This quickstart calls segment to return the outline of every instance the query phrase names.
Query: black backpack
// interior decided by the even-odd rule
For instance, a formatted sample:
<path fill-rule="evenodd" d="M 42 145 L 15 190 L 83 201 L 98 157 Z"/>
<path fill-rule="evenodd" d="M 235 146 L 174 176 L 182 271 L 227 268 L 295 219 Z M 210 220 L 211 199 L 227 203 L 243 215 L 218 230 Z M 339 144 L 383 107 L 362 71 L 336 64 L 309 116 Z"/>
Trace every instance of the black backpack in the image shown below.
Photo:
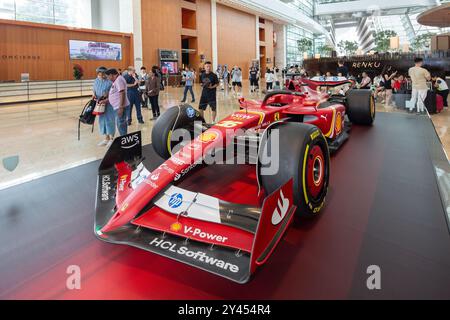
<path fill-rule="evenodd" d="M 92 100 L 88 101 L 88 102 L 83 109 L 79 117 L 78 128 L 78 140 L 80 140 L 80 124 L 82 123 L 88 125 L 92 125 L 92 131 L 93 133 L 96 115 L 93 114 L 96 105 L 96 101 L 92 99 Z"/>

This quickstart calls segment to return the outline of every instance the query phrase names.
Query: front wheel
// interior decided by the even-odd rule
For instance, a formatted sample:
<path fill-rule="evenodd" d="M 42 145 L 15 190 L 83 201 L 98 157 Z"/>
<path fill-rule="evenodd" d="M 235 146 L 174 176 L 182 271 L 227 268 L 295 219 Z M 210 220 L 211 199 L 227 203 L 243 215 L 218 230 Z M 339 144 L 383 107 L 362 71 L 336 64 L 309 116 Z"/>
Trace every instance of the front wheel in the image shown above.
<path fill-rule="evenodd" d="M 197 122 L 204 123 L 204 119 L 200 115 L 194 108 L 188 105 L 180 105 L 169 109 L 159 117 L 154 126 L 152 132 L 152 144 L 156 153 L 164 159 L 170 158 L 174 149 L 183 141 L 174 141 L 173 134 L 177 129 L 184 129 L 189 132 L 191 140 L 195 138 L 195 123 Z"/>
<path fill-rule="evenodd" d="M 278 161 L 278 169 L 276 173 L 269 175 L 263 173 L 264 166 L 259 163 L 259 177 L 261 184 L 268 196 L 277 190 L 291 179 L 293 179 L 294 185 L 294 202 L 298 209 L 298 215 L 305 217 L 315 217 L 320 213 L 324 206 L 329 184 L 330 168 L 330 156 L 327 142 L 320 129 L 312 125 L 300 123 L 279 123 L 267 131 L 262 140 L 260 153 L 261 159 L 261 163 L 270 163 L 264 158 L 270 150 L 271 164 L 272 166 L 274 161 Z"/>
<path fill-rule="evenodd" d="M 361 89 L 357 90 L 353 89 L 348 92 L 346 96 L 347 100 L 347 113 L 350 121 L 357 125 L 372 125 L 375 119 L 376 115 L 375 99 L 374 98 L 371 90 L 365 89 Z"/>

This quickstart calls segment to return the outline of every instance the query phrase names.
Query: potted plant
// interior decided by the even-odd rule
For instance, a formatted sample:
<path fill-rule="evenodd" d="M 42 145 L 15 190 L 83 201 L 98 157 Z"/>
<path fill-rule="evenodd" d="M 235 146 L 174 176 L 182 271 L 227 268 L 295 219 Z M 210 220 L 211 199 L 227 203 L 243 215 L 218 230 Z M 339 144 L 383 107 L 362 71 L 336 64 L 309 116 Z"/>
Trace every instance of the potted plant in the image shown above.
<path fill-rule="evenodd" d="M 74 77 L 76 80 L 80 80 L 82 79 L 84 75 L 84 71 L 83 69 L 80 65 L 76 64 L 73 68 L 73 73 Z"/>

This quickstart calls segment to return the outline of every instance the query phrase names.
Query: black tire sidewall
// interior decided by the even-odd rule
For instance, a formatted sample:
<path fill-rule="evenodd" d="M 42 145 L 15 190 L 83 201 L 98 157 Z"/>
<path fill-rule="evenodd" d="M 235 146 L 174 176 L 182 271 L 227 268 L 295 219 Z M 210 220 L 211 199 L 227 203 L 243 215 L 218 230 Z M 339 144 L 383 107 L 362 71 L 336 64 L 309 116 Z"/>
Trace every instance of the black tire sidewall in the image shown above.
<path fill-rule="evenodd" d="M 308 217 L 315 216 L 320 212 L 324 205 L 329 185 L 330 165 L 329 152 L 327 142 L 320 130 L 316 126 L 298 123 L 281 123 L 271 129 L 280 129 L 280 144 L 279 148 L 280 156 L 280 161 L 278 173 L 272 176 L 258 176 L 267 196 L 271 194 L 277 190 L 291 179 L 293 179 L 294 187 L 294 202 L 298 209 L 298 215 Z M 310 150 L 317 145 L 321 147 L 324 157 L 324 182 L 322 191 L 319 197 L 313 199 L 310 194 L 305 182 L 308 169 L 305 165 L 305 154 L 307 149 Z M 267 139 L 270 134 L 270 130 L 262 141 L 263 144 L 267 143 L 270 149 L 270 140 Z"/>
<path fill-rule="evenodd" d="M 376 115 L 376 109 L 373 95 L 371 90 L 367 89 L 351 89 L 347 94 L 347 114 L 351 122 L 357 125 L 372 125 L 375 119 Z M 372 102 L 374 105 L 374 113 L 372 116 Z"/>
<path fill-rule="evenodd" d="M 170 108 L 157 119 L 159 120 L 156 121 L 152 131 L 152 145 L 156 153 L 164 159 L 169 159 L 171 156 L 171 151 L 168 150 L 168 141 L 170 132 L 180 128 L 185 128 L 189 126 L 194 124 L 195 121 L 204 121 L 199 115 L 198 111 L 193 108 L 197 115 L 193 118 L 188 117 L 186 110 L 193 107 L 186 105 L 182 105 Z M 195 137 L 191 137 L 192 139 Z"/>

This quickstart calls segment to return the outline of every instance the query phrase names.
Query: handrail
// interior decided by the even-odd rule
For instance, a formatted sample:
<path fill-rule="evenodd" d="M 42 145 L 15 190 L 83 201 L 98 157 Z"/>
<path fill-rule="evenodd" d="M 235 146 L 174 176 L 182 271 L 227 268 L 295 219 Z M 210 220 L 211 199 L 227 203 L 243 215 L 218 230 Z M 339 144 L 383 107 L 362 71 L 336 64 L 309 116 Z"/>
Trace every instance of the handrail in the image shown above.
<path fill-rule="evenodd" d="M 34 81 L 10 83 L 0 83 L 0 105 L 10 104 L 31 102 L 53 100 L 63 98 L 75 98 L 89 96 L 92 94 L 92 87 L 95 79 L 88 79 L 86 80 L 76 80 Z"/>

